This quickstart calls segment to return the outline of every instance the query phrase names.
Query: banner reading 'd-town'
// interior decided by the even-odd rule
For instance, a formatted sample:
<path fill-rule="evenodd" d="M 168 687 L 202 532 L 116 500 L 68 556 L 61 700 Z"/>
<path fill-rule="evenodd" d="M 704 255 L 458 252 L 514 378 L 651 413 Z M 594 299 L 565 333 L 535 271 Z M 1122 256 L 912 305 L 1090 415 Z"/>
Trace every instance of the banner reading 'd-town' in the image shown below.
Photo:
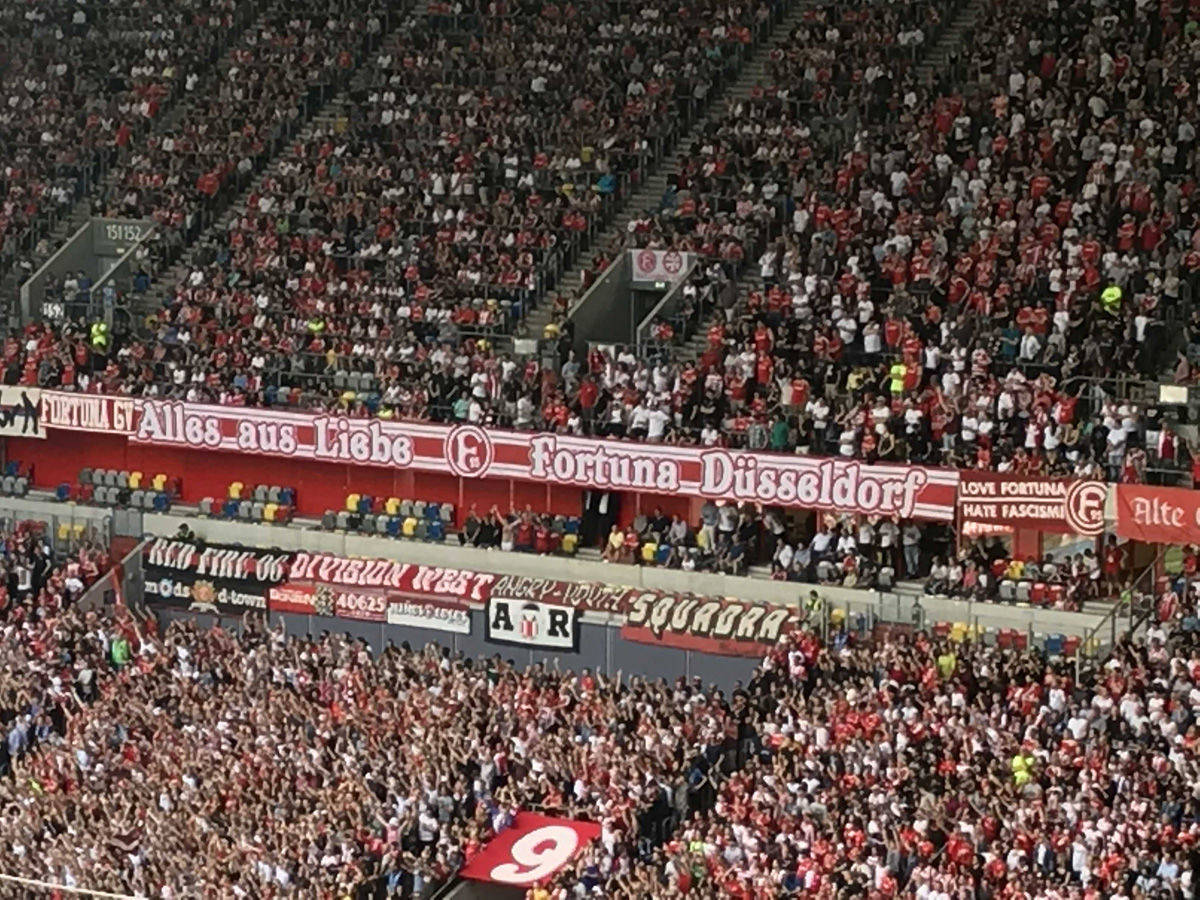
<path fill-rule="evenodd" d="M 508 432 L 474 426 L 385 421 L 272 410 L 202 405 L 152 399 L 121 398 L 42 391 L 42 423 L 47 428 L 118 434 L 133 442 L 159 446 L 263 455 L 284 460 L 303 460 L 449 473 L 463 477 L 509 478 L 601 490 L 620 490 L 946 521 L 953 519 L 959 476 L 957 470 L 901 465 L 869 465 L 850 460 L 630 442 L 551 434 Z"/>
<path fill-rule="evenodd" d="M 142 552 L 146 599 L 153 603 L 187 609 L 196 612 L 237 615 L 249 610 L 266 611 L 269 590 L 287 577 L 290 553 L 219 544 L 200 544 L 195 542 L 160 538 L 147 544 Z"/>

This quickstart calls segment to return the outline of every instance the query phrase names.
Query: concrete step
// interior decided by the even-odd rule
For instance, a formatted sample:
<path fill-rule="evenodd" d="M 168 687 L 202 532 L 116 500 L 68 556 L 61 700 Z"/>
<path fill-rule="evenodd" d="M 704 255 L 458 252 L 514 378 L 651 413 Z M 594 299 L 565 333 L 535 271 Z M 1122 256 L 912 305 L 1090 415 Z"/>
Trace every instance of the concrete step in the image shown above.
<path fill-rule="evenodd" d="M 705 111 L 700 114 L 687 133 L 679 139 L 676 146 L 685 146 L 699 137 L 711 117 L 720 114 L 729 98 L 744 96 L 758 83 L 766 79 L 766 63 L 770 49 L 785 40 L 795 26 L 800 23 L 807 9 L 816 5 L 816 0 L 797 0 L 773 29 L 767 39 L 753 51 L 753 55 L 744 62 L 736 80 L 721 93 L 711 97 Z M 668 152 L 638 190 L 629 197 L 619 212 L 593 245 L 603 247 L 618 241 L 623 244 L 627 241 L 627 227 L 630 220 L 650 209 L 656 209 L 666 188 L 668 176 L 678 171 L 674 155 Z M 524 332 L 530 335 L 539 335 L 552 316 L 548 304 L 543 304 L 526 318 Z M 560 293 L 577 290 L 580 281 L 577 264 L 572 272 L 565 273 L 558 287 Z M 579 339 L 586 340 L 588 335 L 576 334 Z"/>
<path fill-rule="evenodd" d="M 978 17 L 983 7 L 983 0 L 970 0 L 967 6 L 963 8 L 935 42 L 928 46 L 916 68 L 922 79 L 927 82 L 932 81 L 937 70 L 949 57 L 956 46 L 960 45 Z M 755 260 L 749 260 L 739 286 L 739 308 L 745 301 L 746 297 L 751 290 L 758 290 L 763 287 Z M 752 82 L 748 84 L 740 78 L 730 91 L 732 96 L 745 96 L 753 86 Z M 697 336 L 684 347 L 699 346 L 702 351 L 707 342 L 702 338 L 707 326 L 698 329 Z"/>

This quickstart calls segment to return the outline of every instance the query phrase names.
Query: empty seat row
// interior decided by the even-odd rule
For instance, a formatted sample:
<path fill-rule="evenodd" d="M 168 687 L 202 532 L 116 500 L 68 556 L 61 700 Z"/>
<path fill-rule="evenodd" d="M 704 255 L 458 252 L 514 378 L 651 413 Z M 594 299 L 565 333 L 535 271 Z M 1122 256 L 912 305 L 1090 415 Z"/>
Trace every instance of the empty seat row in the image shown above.
<path fill-rule="evenodd" d="M 453 504 L 410 500 L 393 497 L 386 498 L 357 493 L 352 493 L 347 496 L 343 511 L 353 514 L 364 515 L 371 514 L 405 519 L 411 516 L 418 519 L 439 520 L 448 528 L 454 521 L 455 509 Z"/>
<path fill-rule="evenodd" d="M 62 502 L 96 503 L 102 505 L 125 506 L 143 510 L 164 512 L 170 509 L 172 502 L 172 495 L 166 491 L 147 489 L 131 489 L 126 486 L 118 486 L 83 484 L 72 485 L 64 481 L 55 487 L 55 498 Z"/>
<path fill-rule="evenodd" d="M 273 503 L 279 506 L 296 506 L 296 489 L 292 487 L 282 487 L 278 485 L 272 485 L 260 484 L 256 486 L 252 486 L 240 481 L 230 482 L 227 492 L 227 498 L 240 501 L 245 500 L 265 504 Z"/>
<path fill-rule="evenodd" d="M 7 474 L 0 478 L 0 493 L 10 496 L 23 496 L 28 492 L 29 486 L 29 479 L 24 476 L 19 476 Z"/>
<path fill-rule="evenodd" d="M 333 373 L 333 386 L 338 392 L 351 391 L 358 393 L 367 393 L 375 390 L 377 386 L 375 375 L 371 373 L 351 372 L 340 370 Z"/>
<path fill-rule="evenodd" d="M 64 522 L 60 522 L 57 528 L 56 535 L 59 542 L 68 542 L 72 540 L 81 540 L 84 534 L 87 526 L 86 522 L 78 522 L 74 523 Z"/>
<path fill-rule="evenodd" d="M 404 517 L 398 516 L 379 515 L 372 513 L 361 514 L 345 510 L 338 511 L 328 510 L 322 518 L 322 527 L 329 531 L 353 531 L 361 533 L 424 541 L 440 542 L 445 539 L 447 532 L 447 523 L 440 518 L 419 517 L 412 515 Z"/>
<path fill-rule="evenodd" d="M 227 498 L 222 501 L 209 496 L 200 500 L 199 511 L 201 515 L 220 518 L 254 522 L 261 521 L 285 524 L 291 521 L 294 515 L 294 506 L 277 502 L 263 502 L 247 499 Z"/>
<path fill-rule="evenodd" d="M 998 595 L 1000 600 L 1004 602 L 1025 602 L 1037 606 L 1054 606 L 1062 600 L 1065 595 L 1066 587 L 1060 583 L 1048 584 L 1044 582 L 1016 581 L 1009 579 L 1003 579 L 998 586 Z"/>
<path fill-rule="evenodd" d="M 1011 628 L 999 629 L 993 633 L 979 625 L 970 625 L 964 622 L 948 622 L 942 621 L 934 624 L 931 629 L 934 636 L 957 643 L 980 640 L 993 636 L 995 643 L 1000 648 L 1023 651 L 1027 649 L 1029 644 L 1029 635 L 1023 631 Z M 1046 655 L 1072 657 L 1078 652 L 1082 644 L 1081 638 L 1076 635 L 1056 634 L 1045 635 L 1042 641 L 1042 647 Z"/>
<path fill-rule="evenodd" d="M 181 482 L 180 478 L 172 478 L 162 473 L 157 474 L 148 479 L 141 471 L 133 471 L 96 468 L 84 468 L 80 472 L 78 481 L 80 485 L 85 485 L 148 490 L 167 493 L 174 498 L 180 497 Z"/>

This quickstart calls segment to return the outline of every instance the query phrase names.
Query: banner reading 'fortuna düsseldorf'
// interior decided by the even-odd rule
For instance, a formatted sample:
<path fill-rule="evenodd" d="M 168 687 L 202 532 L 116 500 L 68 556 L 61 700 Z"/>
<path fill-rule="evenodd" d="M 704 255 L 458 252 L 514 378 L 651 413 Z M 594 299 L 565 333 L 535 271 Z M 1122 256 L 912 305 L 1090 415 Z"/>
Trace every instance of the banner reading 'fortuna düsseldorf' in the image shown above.
<path fill-rule="evenodd" d="M 470 478 L 511 478 L 603 490 L 622 490 L 910 518 L 952 520 L 959 477 L 956 470 L 900 465 L 869 465 L 850 460 L 630 442 L 552 434 L 528 434 L 461 425 L 386 421 L 273 410 L 203 405 L 153 399 L 123 398 L 44 391 L 42 395 L 42 427 L 124 435 L 131 442 L 160 446 L 261 455 L 288 460 L 311 460 L 447 473 Z"/>

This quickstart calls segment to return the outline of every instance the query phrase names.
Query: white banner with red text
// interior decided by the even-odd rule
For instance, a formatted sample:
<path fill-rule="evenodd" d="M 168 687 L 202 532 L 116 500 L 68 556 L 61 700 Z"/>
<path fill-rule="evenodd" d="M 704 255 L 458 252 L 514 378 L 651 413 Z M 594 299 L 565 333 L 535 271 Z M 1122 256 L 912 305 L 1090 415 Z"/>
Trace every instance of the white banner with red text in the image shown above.
<path fill-rule="evenodd" d="M 631 264 L 631 280 L 638 282 L 650 282 L 677 281 L 685 275 L 692 262 L 693 254 L 672 250 L 633 249 L 629 251 Z"/>
<path fill-rule="evenodd" d="M 959 476 L 956 470 L 904 465 L 869 465 L 849 460 L 620 441 L 542 433 L 532 434 L 460 425 L 392 421 L 263 409 L 205 405 L 150 399 L 43 392 L 41 420 L 45 428 L 120 435 L 137 444 L 259 455 L 284 460 L 304 460 L 447 473 L 466 478 L 506 478 L 599 490 L 632 491 L 698 498 L 944 521 L 953 520 Z"/>
<path fill-rule="evenodd" d="M 496 576 L 489 573 L 407 564 L 385 559 L 355 559 L 326 554 L 299 552 L 290 561 L 288 581 L 269 590 L 268 607 L 271 611 L 331 616 L 463 634 L 470 633 L 470 605 L 482 603 L 489 596 L 489 589 Z"/>

